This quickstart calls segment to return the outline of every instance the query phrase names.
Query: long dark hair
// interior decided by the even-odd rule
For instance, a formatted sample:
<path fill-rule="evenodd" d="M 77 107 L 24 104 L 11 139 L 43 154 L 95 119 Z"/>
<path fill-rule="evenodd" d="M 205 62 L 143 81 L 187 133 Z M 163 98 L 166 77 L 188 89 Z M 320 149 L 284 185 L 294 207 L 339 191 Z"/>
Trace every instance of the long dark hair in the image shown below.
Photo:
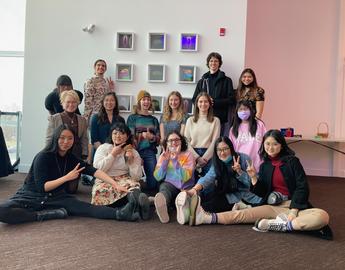
<path fill-rule="evenodd" d="M 269 157 L 264 148 L 264 144 L 267 138 L 270 137 L 274 138 L 281 146 L 281 150 L 278 156 L 280 158 L 291 155 L 295 155 L 295 152 L 291 149 L 288 146 L 284 137 L 279 130 L 273 129 L 271 129 L 264 134 L 261 146 L 260 145 L 259 154 L 261 159 L 264 160 L 268 159 Z"/>
<path fill-rule="evenodd" d="M 114 98 L 115 102 L 115 106 L 113 110 L 113 118 L 119 115 L 119 113 L 118 100 L 116 95 L 114 92 L 110 92 L 106 94 L 105 94 L 101 102 L 101 107 L 98 114 L 98 123 L 101 124 L 105 124 L 110 123 L 108 118 L 106 110 L 104 106 L 104 102 L 106 98 L 106 97 L 111 96 Z"/>
<path fill-rule="evenodd" d="M 185 152 L 188 148 L 188 144 L 186 138 L 180 134 L 180 132 L 176 130 L 169 132 L 168 134 L 163 141 L 162 145 L 165 150 L 167 147 L 167 142 L 170 135 L 175 134 L 180 138 L 181 142 L 181 152 Z"/>
<path fill-rule="evenodd" d="M 112 126 L 111 127 L 110 129 L 108 138 L 106 139 L 106 143 L 113 144 L 114 144 L 113 140 L 112 139 L 112 134 L 114 130 L 119 131 L 119 132 L 127 134 L 128 138 L 125 144 L 127 145 L 132 144 L 133 144 L 133 137 L 130 130 L 126 124 L 121 122 L 118 122 Z"/>
<path fill-rule="evenodd" d="M 62 124 L 54 130 L 53 135 L 51 139 L 44 149 L 43 148 L 42 152 L 53 153 L 57 153 L 59 150 L 58 141 L 61 134 L 64 130 L 68 130 L 72 133 L 74 138 L 76 138 L 76 136 L 74 132 L 68 125 L 64 124 Z M 69 152 L 72 151 L 74 143 L 71 148 L 67 151 Z"/>
<path fill-rule="evenodd" d="M 240 100 L 237 104 L 234 115 L 233 123 L 232 128 L 232 132 L 233 134 L 237 139 L 238 135 L 238 131 L 239 127 L 242 122 L 237 113 L 241 105 L 242 105 L 248 108 L 250 112 L 250 117 L 248 118 L 249 126 L 249 130 L 252 137 L 255 137 L 257 129 L 257 121 L 259 121 L 256 117 L 256 112 L 253 106 L 251 101 L 247 100 Z"/>
<path fill-rule="evenodd" d="M 234 191 L 236 191 L 238 187 L 237 183 L 237 179 L 235 177 L 235 173 L 232 168 L 233 160 L 230 165 L 225 163 L 219 159 L 217 152 L 217 148 L 220 143 L 223 142 L 230 147 L 231 155 L 236 158 L 238 157 L 238 153 L 235 152 L 234 147 L 231 141 L 228 137 L 222 136 L 216 140 L 214 147 L 214 152 L 212 160 L 213 165 L 215 170 L 217 183 L 216 188 L 216 192 L 220 194 L 225 194 Z"/>

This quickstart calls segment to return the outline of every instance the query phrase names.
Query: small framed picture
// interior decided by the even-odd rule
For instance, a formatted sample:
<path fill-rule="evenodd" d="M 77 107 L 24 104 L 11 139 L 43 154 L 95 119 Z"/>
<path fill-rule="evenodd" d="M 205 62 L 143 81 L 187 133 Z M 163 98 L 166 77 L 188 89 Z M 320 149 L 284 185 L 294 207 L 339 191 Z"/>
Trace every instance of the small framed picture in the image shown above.
<path fill-rule="evenodd" d="M 116 45 L 117 43 L 116 48 L 119 50 L 134 50 L 134 33 L 128 32 L 117 32 Z"/>
<path fill-rule="evenodd" d="M 149 47 L 149 51 L 165 51 L 166 49 L 166 34 L 164 33 L 149 33 L 148 36 Z"/>
<path fill-rule="evenodd" d="M 179 78 L 178 82 L 181 83 L 195 83 L 196 79 L 196 66 L 188 65 L 179 65 L 179 69 L 178 74 L 179 74 Z"/>
<path fill-rule="evenodd" d="M 160 96 L 152 96 L 152 106 L 154 110 L 155 113 L 163 113 L 164 99 L 164 97 Z"/>
<path fill-rule="evenodd" d="M 194 111 L 194 106 L 192 100 L 192 98 L 183 98 L 184 108 L 184 112 L 190 115 L 192 115 Z"/>
<path fill-rule="evenodd" d="M 180 38 L 180 51 L 192 52 L 196 52 L 198 49 L 198 34 L 192 33 L 181 33 Z"/>
<path fill-rule="evenodd" d="M 148 67 L 148 82 L 165 82 L 165 65 L 153 64 L 149 64 Z"/>
<path fill-rule="evenodd" d="M 118 107 L 120 112 L 131 112 L 132 104 L 132 95 L 117 95 L 118 103 Z"/>
<path fill-rule="evenodd" d="M 133 64 L 122 64 L 118 63 L 117 65 L 116 63 L 116 80 L 119 81 L 133 81 Z"/>

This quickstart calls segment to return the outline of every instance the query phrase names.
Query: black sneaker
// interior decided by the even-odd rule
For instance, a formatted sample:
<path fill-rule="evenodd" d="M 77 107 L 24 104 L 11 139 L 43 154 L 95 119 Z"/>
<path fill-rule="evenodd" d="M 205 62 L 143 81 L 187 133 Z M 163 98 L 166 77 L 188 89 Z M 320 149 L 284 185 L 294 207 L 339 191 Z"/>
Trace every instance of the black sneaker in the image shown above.
<path fill-rule="evenodd" d="M 118 220 L 125 221 L 137 221 L 139 218 L 139 213 L 136 211 L 137 205 L 136 201 L 130 200 L 129 201 L 125 206 L 121 207 L 116 210 L 116 217 L 114 217 Z"/>
<path fill-rule="evenodd" d="M 303 231 L 303 232 L 311 235 L 314 236 L 318 237 L 322 239 L 329 240 L 333 240 L 333 233 L 329 225 L 327 225 L 318 230 L 307 231 Z"/>

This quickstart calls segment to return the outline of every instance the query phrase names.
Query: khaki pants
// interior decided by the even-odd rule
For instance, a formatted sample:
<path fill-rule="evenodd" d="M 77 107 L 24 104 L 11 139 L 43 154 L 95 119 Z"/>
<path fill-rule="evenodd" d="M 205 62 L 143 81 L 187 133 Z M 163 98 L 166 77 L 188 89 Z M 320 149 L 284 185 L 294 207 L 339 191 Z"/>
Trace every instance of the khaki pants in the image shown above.
<path fill-rule="evenodd" d="M 218 219 L 218 223 L 223 224 L 253 223 L 258 219 L 262 218 L 267 219 L 275 219 L 280 213 L 288 214 L 289 210 L 289 206 L 291 201 L 286 201 L 281 204 L 276 206 L 266 205 L 234 211 L 230 211 L 217 214 Z M 321 209 L 317 208 L 309 208 L 311 209 L 300 210 L 296 218 L 292 221 L 292 225 L 295 230 L 317 230 L 327 225 L 329 221 L 329 216 L 327 212 Z"/>

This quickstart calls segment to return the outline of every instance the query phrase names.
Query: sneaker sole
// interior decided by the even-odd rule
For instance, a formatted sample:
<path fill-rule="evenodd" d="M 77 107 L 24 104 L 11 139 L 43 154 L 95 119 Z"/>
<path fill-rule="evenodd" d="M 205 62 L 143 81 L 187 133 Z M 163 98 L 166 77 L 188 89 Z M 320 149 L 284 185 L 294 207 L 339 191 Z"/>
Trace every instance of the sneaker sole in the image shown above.
<path fill-rule="evenodd" d="M 168 223 L 169 221 L 169 217 L 167 207 L 166 200 L 163 194 L 157 193 L 155 197 L 154 204 L 155 204 L 156 212 L 162 224 L 163 223 Z"/>
<path fill-rule="evenodd" d="M 195 225 L 196 215 L 196 210 L 199 200 L 198 196 L 197 195 L 193 195 L 193 196 L 190 203 L 190 213 L 189 224 L 190 226 L 194 226 Z"/>
<path fill-rule="evenodd" d="M 186 192 L 180 192 L 176 198 L 175 202 L 177 213 L 177 222 L 182 225 L 186 224 L 188 222 L 189 214 L 187 215 L 185 215 L 185 211 L 190 207 L 187 206 L 187 202 L 188 196 Z"/>

